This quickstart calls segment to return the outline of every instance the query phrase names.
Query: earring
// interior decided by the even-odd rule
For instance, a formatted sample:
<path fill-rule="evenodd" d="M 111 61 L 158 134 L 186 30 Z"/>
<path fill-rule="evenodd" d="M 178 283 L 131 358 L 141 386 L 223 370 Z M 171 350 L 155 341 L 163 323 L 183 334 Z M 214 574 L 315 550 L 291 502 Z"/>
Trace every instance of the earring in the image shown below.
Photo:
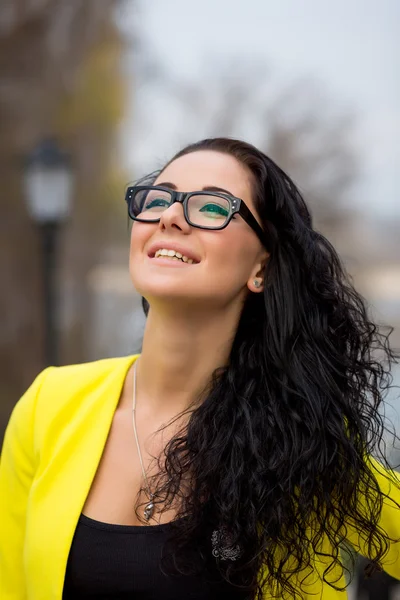
<path fill-rule="evenodd" d="M 258 279 L 254 279 L 253 283 L 256 288 L 259 288 L 261 285 L 261 281 Z"/>

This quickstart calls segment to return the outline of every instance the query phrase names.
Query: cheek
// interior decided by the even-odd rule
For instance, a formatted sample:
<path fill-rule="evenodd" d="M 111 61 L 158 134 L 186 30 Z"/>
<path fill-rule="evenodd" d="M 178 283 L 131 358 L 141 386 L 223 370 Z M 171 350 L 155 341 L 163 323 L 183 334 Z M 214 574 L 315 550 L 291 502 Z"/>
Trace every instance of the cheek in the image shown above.
<path fill-rule="evenodd" d="M 146 226 L 142 227 L 137 223 L 133 223 L 132 225 L 130 239 L 130 258 L 137 256 L 141 251 L 147 240 L 150 234 L 150 232 L 146 230 Z"/>
<path fill-rule="evenodd" d="M 137 252 L 137 238 L 132 228 L 130 239 L 129 256 L 129 260 L 130 268 L 132 268 L 132 264 L 135 256 Z"/>
<path fill-rule="evenodd" d="M 145 233 L 143 228 L 138 227 L 136 223 L 133 223 L 131 231 L 129 253 L 129 270 L 132 280 L 136 286 L 136 275 L 138 275 L 138 269 L 140 269 L 141 259 L 141 254 L 143 250 L 144 245 L 148 236 L 144 237 L 143 233 Z"/>
<path fill-rule="evenodd" d="M 130 242 L 131 248 L 135 243 L 137 246 L 137 240 L 139 239 L 141 235 L 141 231 L 139 227 L 138 228 L 138 223 L 133 222 L 131 228 L 130 238 Z"/>
<path fill-rule="evenodd" d="M 207 253 L 209 261 L 212 261 L 212 270 L 215 274 L 215 277 L 227 282 L 237 282 L 238 285 L 243 285 L 247 280 L 254 265 L 255 255 L 255 251 L 253 248 L 252 240 L 245 239 L 241 236 L 231 234 L 223 239 L 218 240 L 218 242 L 209 247 Z"/>

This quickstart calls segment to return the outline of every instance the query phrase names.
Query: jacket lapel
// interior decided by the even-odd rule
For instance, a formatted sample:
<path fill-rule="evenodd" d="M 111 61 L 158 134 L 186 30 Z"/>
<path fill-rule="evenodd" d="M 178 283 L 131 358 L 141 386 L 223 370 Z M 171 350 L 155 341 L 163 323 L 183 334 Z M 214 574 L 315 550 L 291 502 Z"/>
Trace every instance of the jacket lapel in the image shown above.
<path fill-rule="evenodd" d="M 68 556 L 76 526 L 101 458 L 126 376 L 136 356 L 130 356 L 119 360 L 102 381 L 98 383 L 98 373 L 93 372 L 93 384 L 89 379 L 90 371 L 82 381 L 81 392 L 62 405 L 60 411 L 56 414 L 46 440 L 44 455 L 45 468 L 36 482 L 32 491 L 32 511 L 27 539 L 33 547 L 27 548 L 28 568 L 28 581 L 35 580 L 38 586 L 31 598 L 61 599 Z M 46 582 L 42 581 L 45 564 Z"/>

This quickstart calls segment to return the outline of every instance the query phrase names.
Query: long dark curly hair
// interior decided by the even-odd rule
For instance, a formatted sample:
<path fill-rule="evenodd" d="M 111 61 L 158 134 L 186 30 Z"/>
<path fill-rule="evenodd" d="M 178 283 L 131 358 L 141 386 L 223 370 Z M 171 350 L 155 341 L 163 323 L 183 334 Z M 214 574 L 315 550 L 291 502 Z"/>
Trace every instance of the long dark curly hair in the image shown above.
<path fill-rule="evenodd" d="M 385 393 L 392 384 L 390 366 L 399 359 L 388 343 L 391 328 L 380 328 L 370 320 L 364 300 L 353 288 L 334 248 L 325 237 L 313 229 L 311 215 L 296 185 L 271 159 L 249 143 L 228 138 L 211 138 L 189 145 L 170 160 L 204 149 L 230 154 L 251 171 L 255 205 L 265 233 L 265 247 L 271 253 L 264 272 L 264 294 L 248 294 L 232 346 L 228 367 L 216 369 L 201 399 L 191 407 L 187 425 L 167 443 L 158 475 L 152 481 L 160 507 L 179 506 L 163 567 L 183 573 L 196 572 L 214 560 L 224 579 L 241 588 L 251 598 L 261 599 L 267 588 L 279 598 L 301 598 L 291 576 L 310 564 L 324 536 L 332 545 L 331 567 L 347 568 L 339 549 L 350 524 L 363 534 L 372 564 L 378 565 L 388 549 L 388 537 L 378 524 L 384 495 L 365 456 L 379 452 L 386 427 L 380 411 Z M 240 549 L 233 560 L 213 557 L 210 536 L 214 530 L 226 538 L 230 550 Z M 152 182 L 162 170 L 147 177 Z M 314 522 L 312 538 L 307 526 Z M 379 458 L 390 469 L 382 452 Z M 143 299 L 146 315 L 150 305 Z M 358 501 L 362 489 L 365 502 Z M 343 589 L 330 580 L 331 587 Z"/>

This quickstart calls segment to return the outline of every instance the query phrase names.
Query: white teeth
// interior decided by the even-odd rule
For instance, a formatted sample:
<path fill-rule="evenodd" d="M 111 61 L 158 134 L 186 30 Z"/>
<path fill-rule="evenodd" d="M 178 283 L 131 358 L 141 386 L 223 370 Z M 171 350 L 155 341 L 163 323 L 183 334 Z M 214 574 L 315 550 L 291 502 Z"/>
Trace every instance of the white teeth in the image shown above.
<path fill-rule="evenodd" d="M 176 251 L 167 249 L 160 249 L 155 252 L 155 258 L 159 257 L 160 256 L 164 256 L 170 258 L 174 260 L 180 260 L 189 264 L 193 264 L 194 261 L 186 256 Z"/>

